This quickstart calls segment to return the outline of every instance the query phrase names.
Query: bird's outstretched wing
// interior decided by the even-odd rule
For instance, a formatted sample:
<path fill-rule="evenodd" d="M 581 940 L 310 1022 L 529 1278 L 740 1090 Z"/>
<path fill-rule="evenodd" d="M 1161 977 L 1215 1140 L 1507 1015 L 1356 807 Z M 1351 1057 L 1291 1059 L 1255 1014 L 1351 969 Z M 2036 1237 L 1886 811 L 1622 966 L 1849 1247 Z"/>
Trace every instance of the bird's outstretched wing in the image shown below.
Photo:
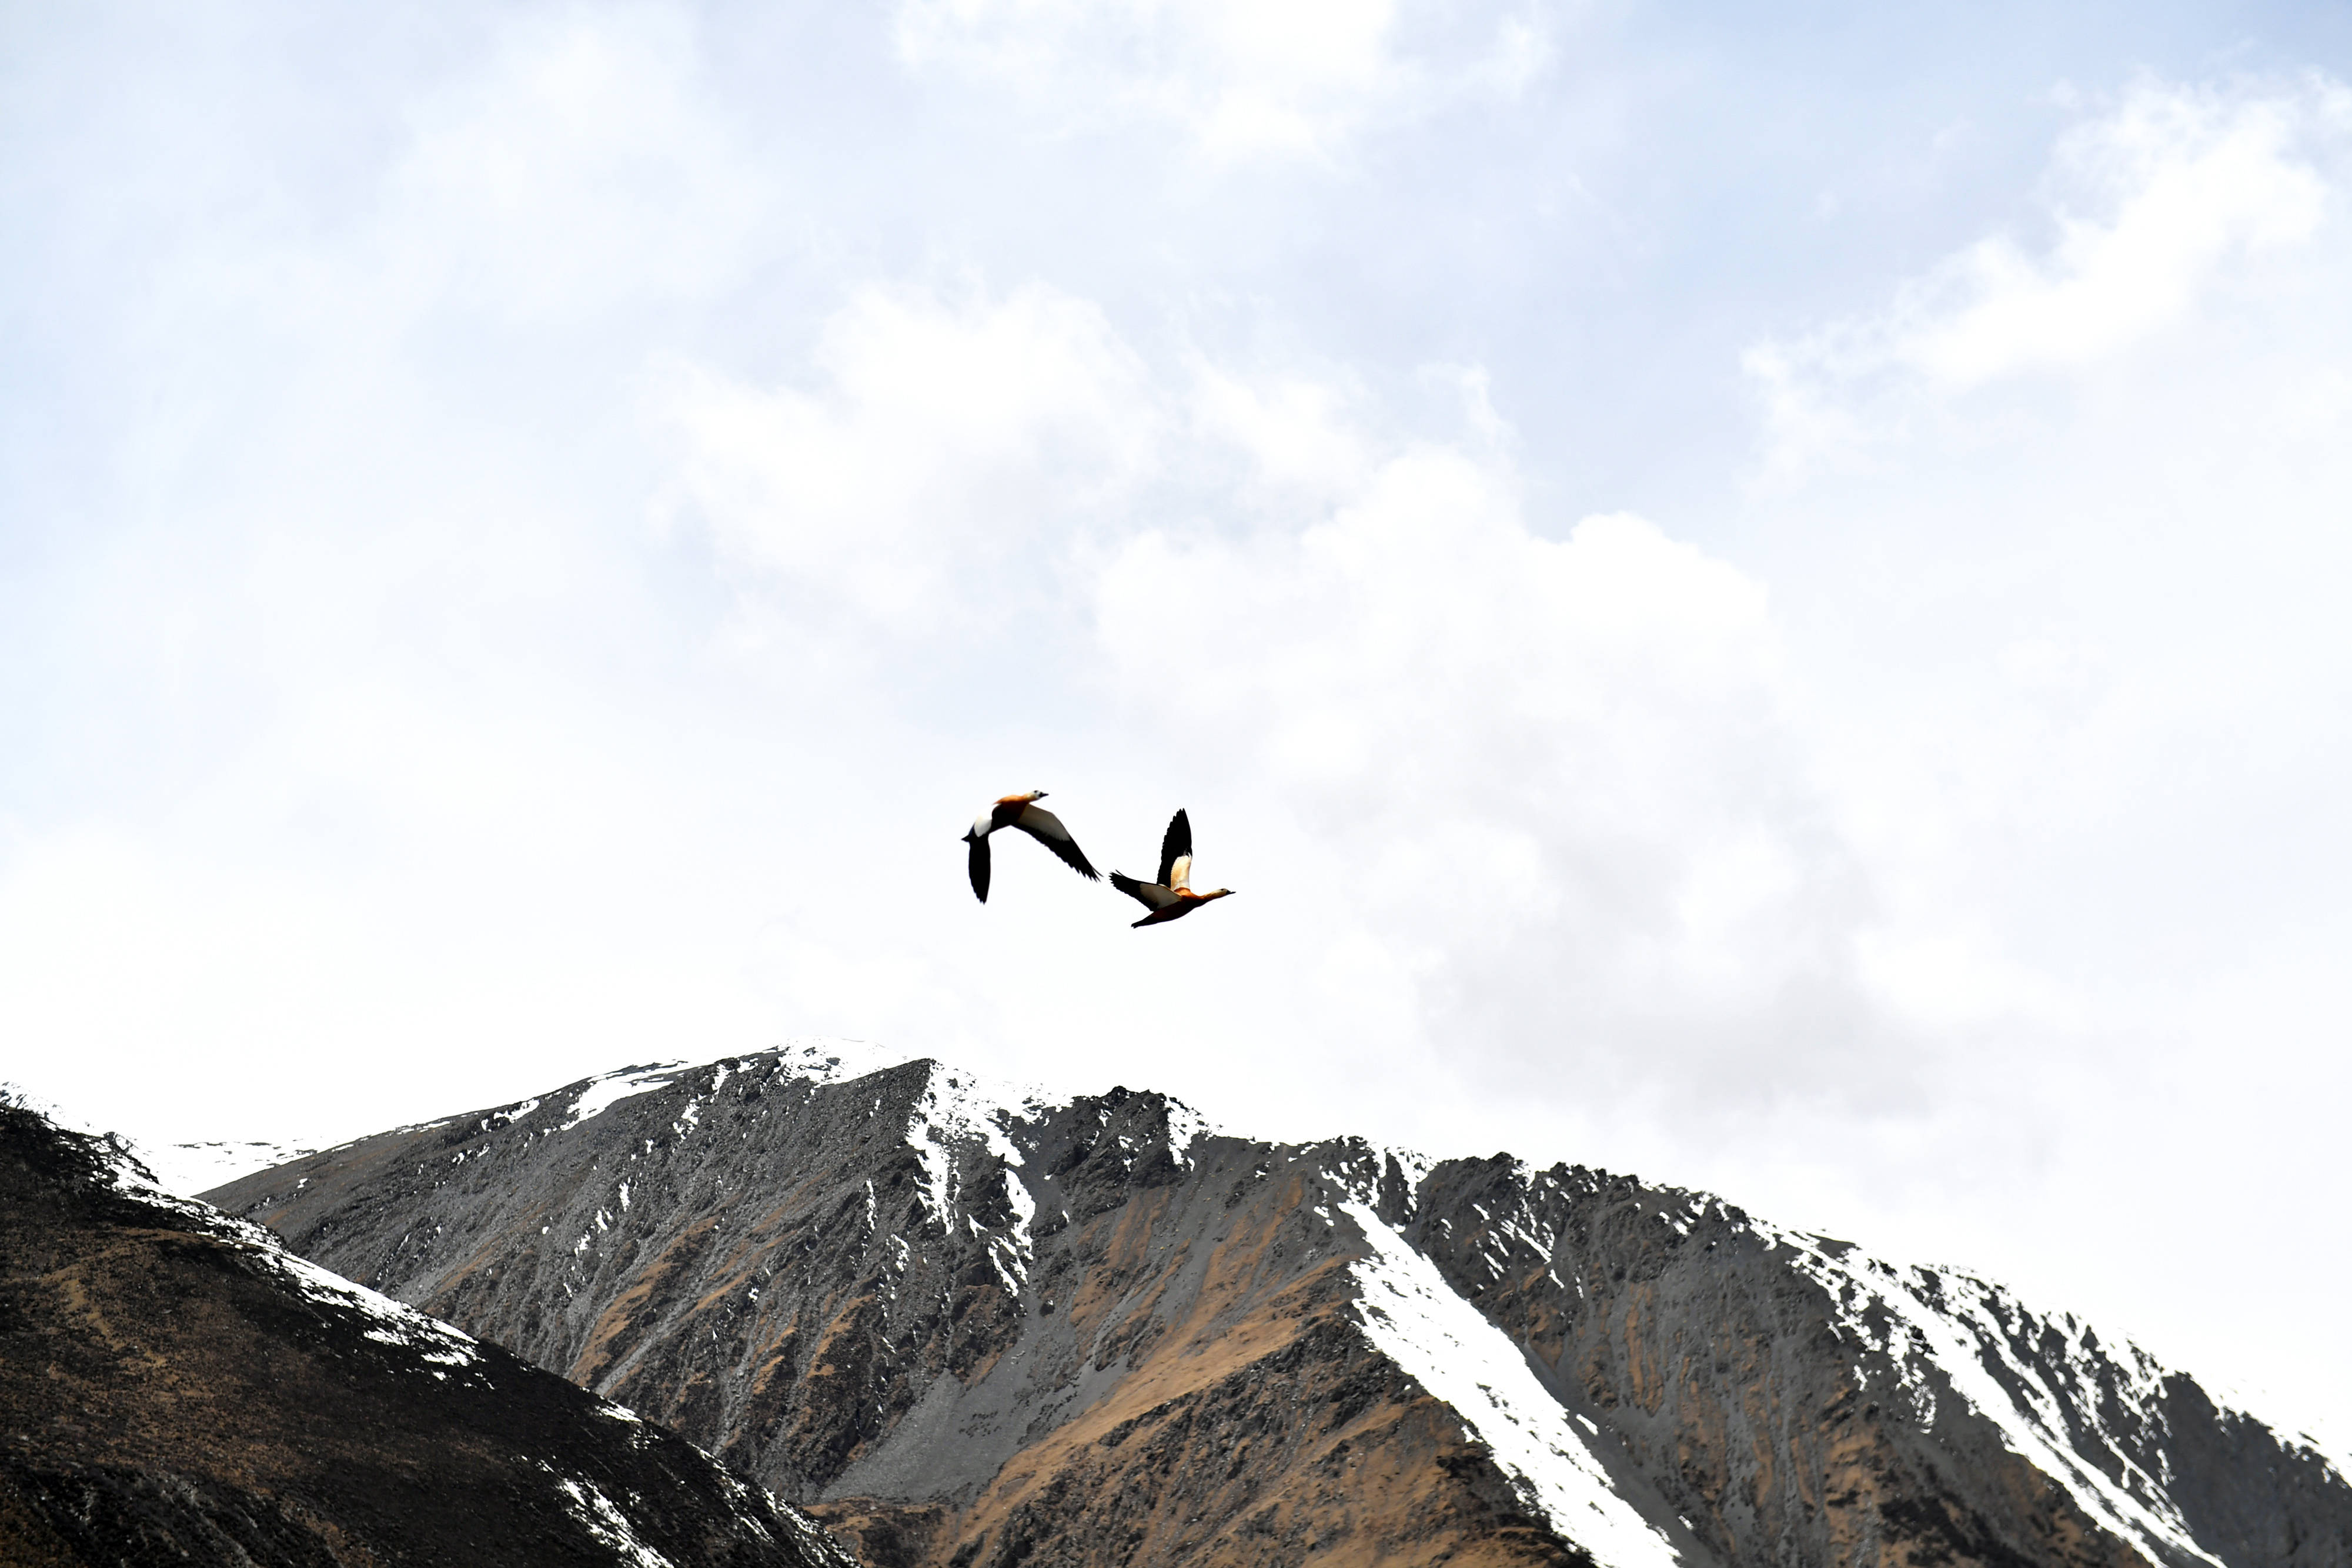
<path fill-rule="evenodd" d="M 1192 849 L 1191 831 L 1186 810 L 1179 809 L 1172 818 L 1164 836 L 1158 878 L 1159 884 L 1171 889 L 1188 885 L 1190 863 Z"/>
<path fill-rule="evenodd" d="M 1042 843 L 1073 869 L 1089 880 L 1098 880 L 1099 876 L 1062 823 L 1054 814 L 1034 804 L 1024 805 L 1012 824 Z"/>
<path fill-rule="evenodd" d="M 970 840 L 969 870 L 971 885 L 979 900 L 984 904 L 987 898 L 991 877 L 991 855 L 986 835 L 978 835 Z"/>
<path fill-rule="evenodd" d="M 1155 913 L 1177 902 L 1176 896 L 1167 886 L 1146 883 L 1115 872 L 1108 878 L 1114 889 L 1135 899 Z"/>

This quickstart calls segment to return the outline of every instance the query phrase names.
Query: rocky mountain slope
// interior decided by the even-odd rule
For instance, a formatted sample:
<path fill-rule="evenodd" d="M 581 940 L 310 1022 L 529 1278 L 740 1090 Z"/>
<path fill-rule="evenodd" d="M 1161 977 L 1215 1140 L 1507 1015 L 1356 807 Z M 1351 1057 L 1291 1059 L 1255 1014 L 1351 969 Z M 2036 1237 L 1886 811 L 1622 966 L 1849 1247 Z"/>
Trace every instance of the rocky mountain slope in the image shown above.
<path fill-rule="evenodd" d="M 1631 1568 L 1983 1563 L 2006 1568 L 2352 1568 L 2352 1490 L 2325 1459 L 2071 1317 L 2041 1315 L 1980 1280 L 1876 1262 L 1837 1242 L 1780 1231 L 1717 1199 L 1572 1166 L 1537 1171 L 1504 1156 L 1433 1164 L 1350 1139 L 1294 1147 L 1222 1134 L 1161 1095 L 1127 1092 L 1046 1104 L 928 1061 L 877 1067 L 846 1047 L 800 1046 L 701 1065 L 626 1070 L 516 1104 L 378 1135 L 239 1180 L 210 1196 L 276 1229 L 294 1249 L 661 1419 L 834 1524 L 877 1564 L 1553 1563 Z"/>
<path fill-rule="evenodd" d="M 853 1568 L 851 1560 L 812 1521 L 733 1478 L 684 1441 L 514 1356 L 286 1254 L 264 1230 L 156 1190 L 113 1144 L 62 1130 L 25 1108 L 0 1104 L 0 1563 L 26 1565 L 212 1564 L 320 1565 L 465 1564 Z"/>

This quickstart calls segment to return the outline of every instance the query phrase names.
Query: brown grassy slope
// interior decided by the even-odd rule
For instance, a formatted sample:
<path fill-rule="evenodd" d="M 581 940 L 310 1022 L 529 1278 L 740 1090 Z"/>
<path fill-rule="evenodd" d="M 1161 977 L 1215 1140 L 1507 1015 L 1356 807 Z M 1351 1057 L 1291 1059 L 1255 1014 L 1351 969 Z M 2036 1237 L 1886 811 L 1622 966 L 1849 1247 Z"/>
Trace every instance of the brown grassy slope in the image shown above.
<path fill-rule="evenodd" d="M 967 1498 L 909 1508 L 874 1497 L 840 1497 L 813 1509 L 878 1557 L 907 1564 L 1064 1567 L 1089 1564 L 1390 1564 L 1566 1565 L 1586 1561 L 1528 1513 L 1482 1447 L 1467 1438 L 1457 1418 L 1370 1349 L 1352 1317 L 1349 1256 L 1302 1257 L 1297 1213 L 1310 1194 L 1294 1174 L 1241 1189 L 1218 1234 L 1163 1236 L 1178 1207 L 1174 1187 L 1151 1188 L 1075 1228 L 1040 1287 L 1064 1295 L 1069 1353 L 1035 1374 L 1052 1388 L 1111 1374 L 1108 1390 L 1063 1420 L 1042 1422 L 996 1473 Z"/>

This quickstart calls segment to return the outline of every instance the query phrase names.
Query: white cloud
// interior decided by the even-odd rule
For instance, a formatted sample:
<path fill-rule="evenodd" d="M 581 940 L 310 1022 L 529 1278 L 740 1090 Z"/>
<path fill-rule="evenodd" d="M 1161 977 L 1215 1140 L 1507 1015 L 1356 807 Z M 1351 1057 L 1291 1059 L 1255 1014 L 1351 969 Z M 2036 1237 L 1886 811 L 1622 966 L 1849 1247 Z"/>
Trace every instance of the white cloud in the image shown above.
<path fill-rule="evenodd" d="M 1206 750 L 1303 825 L 1331 925 L 1360 926 L 1415 984 L 1416 1029 L 1475 1075 L 1526 1075 L 1531 1064 L 1575 1062 L 1644 1091 L 1687 1084 L 1700 1065 L 1716 1069 L 1699 1096 L 1752 1092 L 1762 1081 L 1820 1092 L 1850 1069 L 1851 1040 L 1758 1026 L 1794 993 L 1836 993 L 1841 1014 L 1865 1012 L 1849 947 L 1867 904 L 1811 788 L 1786 724 L 1779 640 L 1761 585 L 1636 516 L 1591 516 L 1555 540 L 1528 527 L 1508 457 L 1486 441 L 1382 444 L 1360 431 L 1285 441 L 1278 421 L 1267 467 L 1296 475 L 1297 452 L 1365 455 L 1319 470 L 1344 477 L 1329 492 L 1250 529 L 1150 530 L 1133 538 L 1104 574 L 1097 613 L 1117 692 L 1160 730 Z M 1328 405 L 1295 388 L 1255 402 L 1211 379 L 1213 407 Z"/>
<path fill-rule="evenodd" d="M 1214 158 L 1273 155 L 1328 157 L 1366 125 L 1463 97 L 1514 97 L 1541 67 L 1548 47 L 1532 10 L 1419 13 L 1394 0 L 1292 0 L 1273 5 L 1241 0 L 903 0 L 896 29 L 902 56 L 916 69 L 947 69 L 1003 85 L 1045 118 L 1075 130 L 1109 119 L 1173 121 Z"/>
<path fill-rule="evenodd" d="M 562 9 L 515 19 L 493 30 L 482 66 L 421 100 L 409 111 L 407 148 L 387 176 L 379 241 L 409 298 L 441 306 L 460 299 L 512 319 L 544 323 L 611 308 L 624 299 L 694 298 L 729 280 L 751 255 L 769 206 L 768 180 L 744 160 L 713 114 L 703 86 L 700 37 L 688 15 L 671 7 L 640 5 Z"/>
<path fill-rule="evenodd" d="M 1231 446 L 1245 462 L 1239 478 L 1261 505 L 1322 499 L 1359 484 L 1375 456 L 1360 424 L 1358 399 L 1345 387 L 1305 374 L 1251 378 L 1234 373 L 1197 357 L 1191 368 L 1190 416 L 1195 427 L 1213 441 Z"/>
<path fill-rule="evenodd" d="M 1746 366 L 1767 397 L 1769 472 L 1786 477 L 1882 435 L 1927 397 L 1946 397 L 2034 371 L 2073 371 L 2118 354 L 2189 317 L 2235 267 L 2310 241 L 2333 209 L 2322 161 L 2340 157 L 2352 120 L 2352 93 L 2323 80 L 2283 90 L 2250 91 L 2140 83 L 2108 113 L 2076 129 L 2058 144 L 2043 197 L 2053 235 L 2038 254 L 2007 234 L 1986 236 L 1898 289 L 1885 308 L 1749 350 Z"/>
<path fill-rule="evenodd" d="M 900 635 L 990 625 L 1033 603 L 1074 539 L 1098 527 L 1149 472 L 1158 453 L 1160 413 L 1140 361 L 1091 305 L 1034 285 L 997 300 L 976 294 L 952 302 L 923 289 L 866 287 L 828 320 L 814 355 L 815 390 L 766 389 L 698 369 L 679 370 L 659 398 L 661 412 L 687 448 L 676 497 L 706 523 L 724 551 L 783 582 L 809 613 L 824 616 L 844 607 Z"/>
<path fill-rule="evenodd" d="M 1202 816 L 1203 875 L 1254 894 L 1275 930 L 1253 1006 L 1321 1031 L 1343 1016 L 1409 1052 L 1443 1039 L 1458 1068 L 1484 1083 L 1567 1061 L 1658 1097 L 1704 1073 L 1705 1097 L 1728 1101 L 1751 1089 L 1884 1096 L 1900 1068 L 1854 1069 L 1868 998 L 1852 942 L 1870 906 L 1790 731 L 1780 635 L 1759 582 L 1634 515 L 1594 515 L 1548 538 L 1525 516 L 1508 432 L 1486 405 L 1483 382 L 1460 374 L 1461 429 L 1418 439 L 1379 430 L 1360 389 L 1295 369 L 1245 370 L 1196 351 L 1156 370 L 1090 306 L 1035 286 L 1003 296 L 870 288 L 843 306 L 821 334 L 812 390 L 766 390 L 697 370 L 677 372 L 659 408 L 685 444 L 677 489 L 719 542 L 737 587 L 788 624 L 830 629 L 765 653 L 791 664 L 878 632 L 980 671 L 1023 666 L 1118 716 L 1123 783 L 1147 821 L 1197 795 L 1250 803 L 1254 832 Z M 848 960 L 810 957 L 812 977 Z"/>

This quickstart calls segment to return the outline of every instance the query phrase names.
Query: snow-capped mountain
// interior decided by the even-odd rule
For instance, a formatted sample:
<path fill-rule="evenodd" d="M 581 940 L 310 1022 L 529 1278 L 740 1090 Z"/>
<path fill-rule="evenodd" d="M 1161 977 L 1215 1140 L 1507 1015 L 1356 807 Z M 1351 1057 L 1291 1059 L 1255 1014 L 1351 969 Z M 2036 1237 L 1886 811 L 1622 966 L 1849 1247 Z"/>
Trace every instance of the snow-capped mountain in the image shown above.
<path fill-rule="evenodd" d="M 163 1192 L 116 1143 L 68 1130 L 22 1106 L 0 1103 L 0 1563 L 26 1565 L 528 1563 L 685 1568 L 855 1568 L 850 1558 L 813 1521 L 721 1469 L 680 1438 L 522 1360 L 285 1251 L 267 1230 Z"/>
<path fill-rule="evenodd" d="M 316 1153 L 316 1146 L 290 1142 L 268 1140 L 213 1140 L 133 1145 L 131 1151 L 153 1176 L 157 1186 L 166 1192 L 190 1197 L 247 1174 Z"/>
<path fill-rule="evenodd" d="M 1163 1095 L 1124 1091 L 1055 1103 L 929 1061 L 893 1061 L 828 1041 L 704 1063 L 627 1069 L 508 1106 L 383 1134 L 238 1180 L 209 1196 L 275 1229 L 296 1251 L 658 1418 L 835 1524 L 872 1563 L 949 1565 L 1449 1562 L 1703 1568 L 1888 1563 L 2332 1568 L 2352 1566 L 2352 1489 L 2321 1455 L 2210 1400 L 2195 1382 L 2069 1318 L 2040 1316 L 1981 1280 L 1876 1262 L 1841 1243 L 1780 1230 L 1718 1199 L 1573 1166 L 1537 1171 L 1507 1157 L 1433 1162 L 1352 1139 L 1287 1146 L 1223 1134 Z"/>

